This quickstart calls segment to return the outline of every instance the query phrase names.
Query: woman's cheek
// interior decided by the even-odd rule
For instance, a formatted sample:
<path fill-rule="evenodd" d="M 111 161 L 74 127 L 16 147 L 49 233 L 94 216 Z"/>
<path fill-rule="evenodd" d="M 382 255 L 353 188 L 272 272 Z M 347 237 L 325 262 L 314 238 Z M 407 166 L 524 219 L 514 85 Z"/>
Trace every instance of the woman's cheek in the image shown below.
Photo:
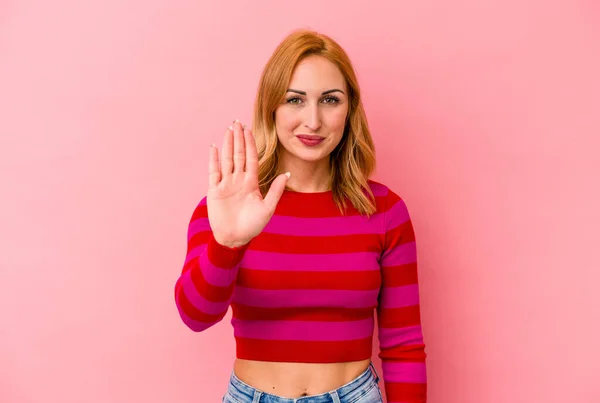
<path fill-rule="evenodd" d="M 293 110 L 284 110 L 279 116 L 279 120 L 278 124 L 284 131 L 288 132 L 292 132 L 294 128 L 298 125 L 298 113 Z"/>
<path fill-rule="evenodd" d="M 347 113 L 347 108 L 336 108 L 333 115 L 334 123 L 335 127 L 339 127 L 343 128 L 346 119 Z"/>

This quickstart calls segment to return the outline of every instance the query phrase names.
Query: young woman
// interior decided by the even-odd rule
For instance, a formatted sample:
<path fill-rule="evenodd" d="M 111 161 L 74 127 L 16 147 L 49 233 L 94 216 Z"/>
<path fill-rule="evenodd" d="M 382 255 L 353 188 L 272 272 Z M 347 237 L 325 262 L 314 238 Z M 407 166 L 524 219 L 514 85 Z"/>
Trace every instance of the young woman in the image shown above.
<path fill-rule="evenodd" d="M 176 303 L 183 322 L 194 331 L 204 331 L 222 319 L 231 305 L 237 356 L 223 402 L 242 403 L 361 403 L 382 402 L 379 378 L 371 362 L 374 317 L 377 313 L 380 351 L 387 402 L 426 402 L 426 365 L 420 318 L 415 239 L 409 214 L 403 200 L 385 185 L 369 179 L 375 165 L 375 152 L 360 97 L 359 87 L 349 57 L 335 41 L 325 35 L 303 30 L 292 33 L 277 48 L 263 71 L 256 100 L 253 131 L 236 121 L 226 130 L 221 151 L 211 145 L 209 161 L 209 182 L 207 195 L 197 206 L 189 224 L 187 258 L 175 288 Z"/>

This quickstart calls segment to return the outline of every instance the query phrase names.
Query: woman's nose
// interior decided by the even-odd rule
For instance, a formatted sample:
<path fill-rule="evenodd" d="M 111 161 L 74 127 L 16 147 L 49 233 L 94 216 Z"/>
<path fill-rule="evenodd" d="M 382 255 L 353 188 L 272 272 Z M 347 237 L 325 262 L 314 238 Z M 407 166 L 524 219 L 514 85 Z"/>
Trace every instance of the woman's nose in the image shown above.
<path fill-rule="evenodd" d="M 305 126 L 312 131 L 317 131 L 321 126 L 321 119 L 319 107 L 318 105 L 310 105 L 305 108 L 305 115 L 303 118 Z"/>

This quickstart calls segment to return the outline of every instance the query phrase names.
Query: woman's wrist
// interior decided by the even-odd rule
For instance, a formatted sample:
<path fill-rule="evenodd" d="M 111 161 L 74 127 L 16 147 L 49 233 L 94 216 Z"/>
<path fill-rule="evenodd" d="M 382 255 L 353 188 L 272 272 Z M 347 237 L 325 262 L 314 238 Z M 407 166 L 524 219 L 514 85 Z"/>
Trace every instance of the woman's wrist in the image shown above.
<path fill-rule="evenodd" d="M 217 235 L 213 234 L 214 237 L 216 242 L 222 246 L 232 249 L 241 247 L 247 244 L 250 241 L 242 241 L 230 240 L 225 238 L 221 238 Z"/>

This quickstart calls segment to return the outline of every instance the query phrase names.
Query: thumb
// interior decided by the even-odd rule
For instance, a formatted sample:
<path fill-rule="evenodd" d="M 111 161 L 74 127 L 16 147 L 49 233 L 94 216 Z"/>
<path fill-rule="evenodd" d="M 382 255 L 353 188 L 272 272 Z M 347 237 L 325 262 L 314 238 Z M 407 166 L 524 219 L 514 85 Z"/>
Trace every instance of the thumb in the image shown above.
<path fill-rule="evenodd" d="M 265 203 L 271 211 L 274 211 L 283 193 L 288 180 L 291 174 L 288 171 L 287 173 L 280 175 L 272 182 L 270 187 L 264 199 Z"/>

